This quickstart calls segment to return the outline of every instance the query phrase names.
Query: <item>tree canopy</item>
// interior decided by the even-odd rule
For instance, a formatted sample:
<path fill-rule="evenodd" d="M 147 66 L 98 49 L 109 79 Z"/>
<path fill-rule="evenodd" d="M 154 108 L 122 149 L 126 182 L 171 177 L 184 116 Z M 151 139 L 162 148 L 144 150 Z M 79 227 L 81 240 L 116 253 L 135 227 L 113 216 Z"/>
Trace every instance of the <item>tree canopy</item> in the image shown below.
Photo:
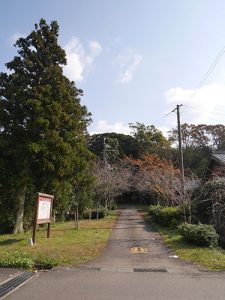
<path fill-rule="evenodd" d="M 82 175 L 89 167 L 92 156 L 87 147 L 87 135 L 86 128 L 90 121 L 90 115 L 85 107 L 79 102 L 83 92 L 76 87 L 74 83 L 64 76 L 62 66 L 66 64 L 66 57 L 65 52 L 58 43 L 59 27 L 55 20 L 49 25 L 42 18 L 39 23 L 35 25 L 35 29 L 25 38 L 19 38 L 15 45 L 18 49 L 18 55 L 10 62 L 6 64 L 9 72 L 0 74 L 0 150 L 1 154 L 0 163 L 1 173 L 0 178 L 2 199 L 7 199 L 5 189 L 10 190 L 11 194 L 8 200 L 2 201 L 2 205 L 15 199 L 16 205 L 17 220 L 12 220 L 15 226 L 19 218 L 23 218 L 22 206 L 24 206 L 26 200 L 27 190 L 33 186 L 34 191 L 53 193 L 56 197 L 55 209 L 63 209 L 63 201 L 69 201 L 73 188 L 77 181 L 81 181 Z"/>
<path fill-rule="evenodd" d="M 137 142 L 138 143 L 139 151 L 139 155 L 140 157 L 151 153 L 155 153 L 163 157 L 168 156 L 168 153 L 167 153 L 170 148 L 170 143 L 164 136 L 162 132 L 153 125 L 146 126 L 146 125 L 142 123 L 136 122 L 136 124 L 130 123 L 129 125 L 132 130 L 131 134 Z"/>
<path fill-rule="evenodd" d="M 196 174 L 201 177 L 203 174 L 206 167 L 210 151 L 220 150 L 225 151 L 225 126 L 221 124 L 214 125 L 198 124 L 199 125 L 185 123 L 181 125 L 182 140 L 182 144 L 184 156 L 184 164 L 185 168 L 189 168 Z M 177 129 L 172 129 L 169 135 L 169 139 L 172 143 L 176 145 L 178 137 Z"/>
<path fill-rule="evenodd" d="M 97 156 L 101 159 L 103 159 L 103 151 L 106 150 L 106 154 L 108 159 L 110 162 L 114 162 L 119 158 L 123 158 L 126 156 L 131 156 L 135 158 L 139 157 L 139 152 L 138 143 L 132 136 L 123 134 L 113 133 L 104 133 L 100 134 L 95 134 L 90 137 L 90 141 L 89 146 L 91 151 Z M 106 149 L 103 148 L 105 147 Z"/>

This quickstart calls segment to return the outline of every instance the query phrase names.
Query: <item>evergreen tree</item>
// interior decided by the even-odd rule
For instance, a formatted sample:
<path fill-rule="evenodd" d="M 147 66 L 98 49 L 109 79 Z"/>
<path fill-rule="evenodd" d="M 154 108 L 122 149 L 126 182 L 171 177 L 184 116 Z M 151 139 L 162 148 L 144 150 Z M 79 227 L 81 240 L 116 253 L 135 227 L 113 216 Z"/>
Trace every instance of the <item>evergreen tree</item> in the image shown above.
<path fill-rule="evenodd" d="M 81 90 L 76 88 L 75 83 L 70 81 L 64 76 L 62 67 L 67 64 L 65 52 L 58 44 L 58 38 L 59 26 L 55 20 L 49 26 L 43 18 L 39 23 L 35 25 L 35 29 L 25 38 L 21 38 L 17 41 L 15 46 L 19 48 L 18 55 L 6 65 L 10 73 L 0 73 L 0 144 L 1 150 L 0 165 L 1 171 L 0 180 L 1 206 L 5 207 L 10 206 L 6 203 L 11 203 L 17 218 L 11 218 L 16 233 L 23 230 L 23 222 L 24 206 L 26 199 L 26 191 L 32 187 L 37 191 L 55 194 L 55 208 L 58 213 L 65 211 L 72 196 L 73 188 L 83 175 L 84 170 L 88 170 L 92 156 L 87 147 L 86 142 L 87 135 L 86 128 L 91 119 L 86 107 L 80 104 Z"/>
<path fill-rule="evenodd" d="M 142 123 L 136 122 L 136 124 L 130 123 L 129 126 L 130 127 L 132 131 L 131 133 L 135 140 L 137 141 L 139 149 L 139 156 L 142 157 L 146 155 L 154 153 L 164 158 L 168 158 L 170 151 L 170 142 L 164 137 L 162 132 L 159 130 L 153 125 L 146 126 L 146 125 Z"/>
<path fill-rule="evenodd" d="M 110 155 L 109 159 L 112 163 L 116 161 L 116 158 L 123 158 L 126 156 L 137 158 L 139 157 L 139 145 L 136 139 L 129 135 L 127 135 L 113 132 L 111 133 L 107 133 L 95 134 L 91 136 L 89 146 L 91 151 L 97 156 L 101 159 L 103 159 L 104 142 L 104 138 L 108 146 L 110 146 Z M 110 158 L 112 157 L 113 159 Z"/>

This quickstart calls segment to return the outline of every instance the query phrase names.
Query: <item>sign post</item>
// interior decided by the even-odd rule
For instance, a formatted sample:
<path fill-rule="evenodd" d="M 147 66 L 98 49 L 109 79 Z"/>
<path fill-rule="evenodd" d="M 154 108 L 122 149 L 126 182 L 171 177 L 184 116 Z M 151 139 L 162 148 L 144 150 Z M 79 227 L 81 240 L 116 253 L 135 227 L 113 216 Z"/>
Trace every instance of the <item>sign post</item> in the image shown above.
<path fill-rule="evenodd" d="M 33 244 L 37 243 L 36 242 L 36 237 L 37 225 L 39 224 L 43 224 L 47 223 L 48 224 L 47 237 L 48 239 L 50 237 L 51 223 L 52 212 L 52 208 L 54 196 L 52 195 L 45 194 L 41 193 L 38 193 L 35 210 L 35 217 L 33 229 Z"/>

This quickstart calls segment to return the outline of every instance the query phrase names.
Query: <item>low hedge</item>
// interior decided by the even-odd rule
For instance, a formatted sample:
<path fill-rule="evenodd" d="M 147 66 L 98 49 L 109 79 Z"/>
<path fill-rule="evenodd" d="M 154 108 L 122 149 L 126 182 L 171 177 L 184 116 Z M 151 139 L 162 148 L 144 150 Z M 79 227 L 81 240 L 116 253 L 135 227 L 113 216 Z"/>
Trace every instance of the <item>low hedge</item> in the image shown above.
<path fill-rule="evenodd" d="M 5 268 L 11 268 L 32 269 L 50 269 L 58 265 L 59 264 L 56 260 L 49 258 L 42 258 L 36 259 L 23 254 L 23 253 L 18 254 L 15 252 L 16 253 L 9 254 L 4 258 L 0 258 L 0 267 Z"/>
<path fill-rule="evenodd" d="M 216 232 L 213 226 L 212 225 L 200 224 L 189 224 L 185 223 L 178 226 L 179 233 L 182 235 L 185 240 L 193 244 L 203 246 L 216 247 L 218 244 L 219 235 Z"/>
<path fill-rule="evenodd" d="M 101 219 L 106 217 L 109 213 L 108 209 L 104 208 L 100 208 L 98 211 L 98 214 L 96 209 L 95 209 L 91 211 L 91 219 L 97 219 L 97 213 L 98 215 L 98 219 Z M 83 218 L 85 219 L 89 219 L 89 211 L 87 211 L 83 214 Z"/>
<path fill-rule="evenodd" d="M 183 218 L 181 210 L 180 211 L 179 207 L 163 207 L 159 205 L 149 206 L 149 215 L 151 215 L 153 217 L 154 221 L 164 226 L 175 227 L 180 223 L 181 223 Z"/>

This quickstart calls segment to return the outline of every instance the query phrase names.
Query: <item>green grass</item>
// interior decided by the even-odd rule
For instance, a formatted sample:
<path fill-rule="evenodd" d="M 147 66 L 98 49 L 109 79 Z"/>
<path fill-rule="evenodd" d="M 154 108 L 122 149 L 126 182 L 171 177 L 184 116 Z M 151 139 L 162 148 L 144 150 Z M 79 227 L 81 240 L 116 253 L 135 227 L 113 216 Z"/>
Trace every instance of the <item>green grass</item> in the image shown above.
<path fill-rule="evenodd" d="M 192 245 L 184 241 L 182 237 L 176 229 L 171 229 L 163 227 L 157 224 L 153 224 L 155 226 L 162 236 L 167 245 L 169 245 L 181 259 L 185 260 L 206 268 L 210 270 L 225 270 L 225 251 L 221 248 L 215 248 L 203 247 Z"/>
<path fill-rule="evenodd" d="M 153 224 L 155 228 L 159 231 L 165 242 L 170 248 L 174 250 L 175 254 L 179 256 L 179 258 L 197 265 L 203 268 L 210 270 L 216 270 L 221 271 L 225 270 L 225 250 L 219 247 L 215 248 L 204 247 L 192 245 L 184 241 L 182 237 L 179 233 L 177 229 L 173 229 L 165 227 L 155 223 L 151 219 L 147 214 L 145 207 L 142 211 L 144 214 L 145 218 L 149 223 Z M 141 207 L 138 208 L 141 209 Z"/>
<path fill-rule="evenodd" d="M 28 238 L 32 238 L 32 233 L 31 231 L 21 234 L 0 235 L 0 267 L 12 267 L 31 268 L 37 266 L 46 268 L 58 265 L 66 265 L 75 266 L 88 261 L 100 255 L 106 244 L 112 227 L 115 221 L 115 216 L 98 220 L 81 220 L 79 230 L 74 229 L 74 222 L 69 222 L 52 225 L 51 236 L 48 240 L 46 236 L 47 234 L 46 229 L 42 228 L 37 232 L 36 243 L 33 247 L 28 246 Z"/>

